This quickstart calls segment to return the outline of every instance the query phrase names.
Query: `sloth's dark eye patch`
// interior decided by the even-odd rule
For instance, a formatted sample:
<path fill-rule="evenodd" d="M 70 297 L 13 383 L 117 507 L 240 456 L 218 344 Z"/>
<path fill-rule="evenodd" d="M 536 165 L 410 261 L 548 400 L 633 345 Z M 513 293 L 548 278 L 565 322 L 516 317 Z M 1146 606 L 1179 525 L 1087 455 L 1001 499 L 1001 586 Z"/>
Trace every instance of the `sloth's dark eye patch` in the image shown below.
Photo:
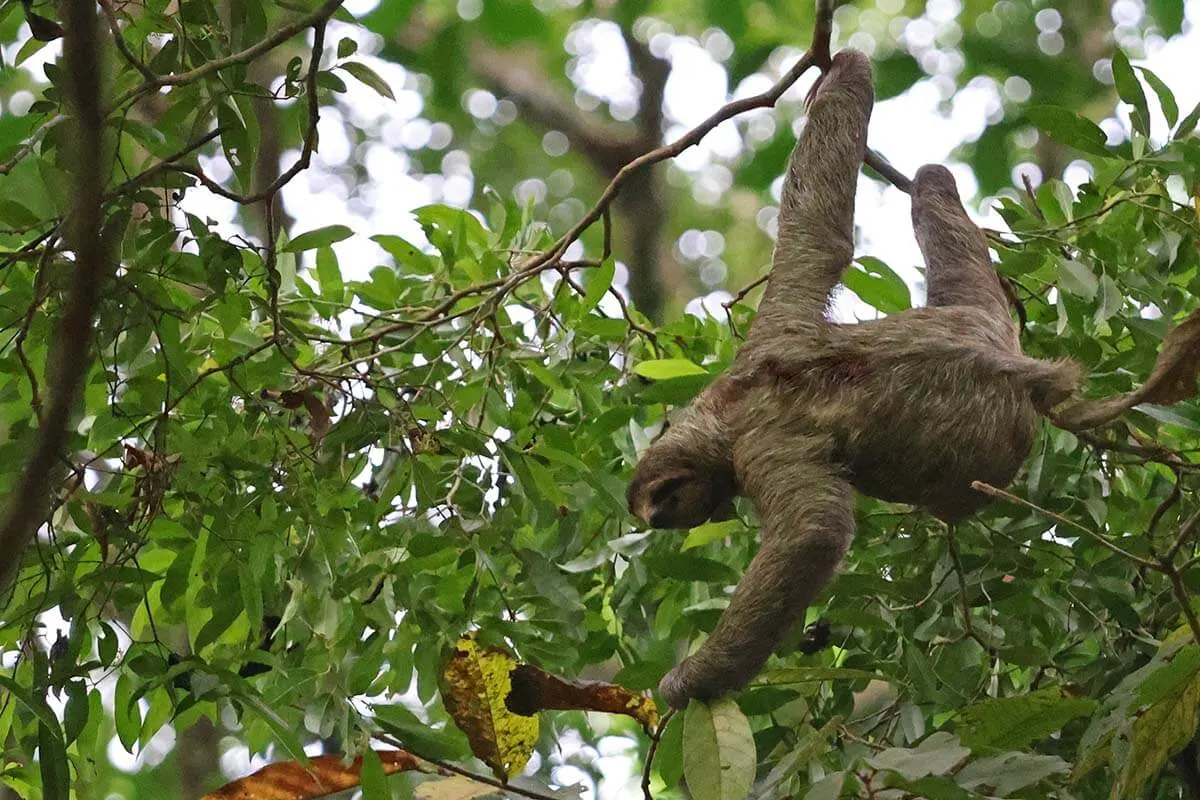
<path fill-rule="evenodd" d="M 658 484 L 651 492 L 650 499 L 652 504 L 657 505 L 664 501 L 684 485 L 687 479 L 681 476 L 667 479 Z"/>

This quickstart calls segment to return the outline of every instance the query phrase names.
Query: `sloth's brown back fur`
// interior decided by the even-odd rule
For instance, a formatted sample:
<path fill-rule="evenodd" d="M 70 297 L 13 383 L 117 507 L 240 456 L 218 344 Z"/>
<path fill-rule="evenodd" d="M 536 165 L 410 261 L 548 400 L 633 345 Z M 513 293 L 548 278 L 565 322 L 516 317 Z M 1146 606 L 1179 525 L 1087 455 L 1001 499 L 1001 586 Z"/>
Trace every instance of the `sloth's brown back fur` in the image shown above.
<path fill-rule="evenodd" d="M 1030 452 L 1039 409 L 1066 397 L 1076 383 L 1074 366 L 1025 358 L 983 311 L 967 306 L 918 309 L 898 316 L 852 325 L 829 325 L 817 341 L 801 344 L 782 337 L 741 374 L 737 365 L 729 377 L 731 406 L 726 411 L 732 450 L 742 438 L 768 443 L 781 432 L 810 439 L 815 457 L 840 466 L 853 488 L 877 498 L 921 506 L 951 523 L 982 507 L 987 497 L 969 488 L 972 479 L 1005 486 Z"/>
<path fill-rule="evenodd" d="M 725 693 L 750 679 L 838 568 L 854 534 L 852 487 L 878 498 L 915 504 L 950 522 L 977 510 L 986 499 L 970 488 L 974 479 L 1002 485 L 1010 481 L 1031 449 L 1038 413 L 1071 394 L 1079 376 L 1073 363 L 1036 361 L 1023 355 L 983 233 L 971 223 L 960 203 L 952 175 L 942 167 L 922 166 L 912 184 L 913 229 L 927 263 L 928 306 L 859 325 L 834 325 L 824 316 L 830 294 L 852 259 L 854 194 L 873 98 L 869 62 L 863 55 L 845 50 L 835 57 L 811 102 L 808 122 L 794 151 L 784 183 L 772 272 L 757 317 L 730 370 L 699 395 L 640 459 L 628 491 L 630 509 L 656 527 L 690 527 L 719 512 L 735 492 L 753 498 L 762 524 L 762 543 L 716 627 L 700 649 L 665 676 L 659 689 L 673 706 Z"/>

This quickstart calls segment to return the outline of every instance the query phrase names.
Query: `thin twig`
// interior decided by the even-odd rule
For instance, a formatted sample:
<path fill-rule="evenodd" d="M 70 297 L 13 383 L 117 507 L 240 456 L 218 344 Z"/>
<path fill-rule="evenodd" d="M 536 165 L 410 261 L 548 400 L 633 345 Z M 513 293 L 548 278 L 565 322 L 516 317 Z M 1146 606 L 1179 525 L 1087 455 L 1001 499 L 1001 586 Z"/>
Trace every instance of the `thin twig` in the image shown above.
<path fill-rule="evenodd" d="M 143 184 L 159 174 L 176 169 L 178 161 L 196 151 L 222 134 L 224 129 L 218 127 L 185 146 L 162 160 L 130 178 L 112 190 L 106 196 L 106 200 L 119 195 Z"/>
<path fill-rule="evenodd" d="M 1088 528 L 1077 522 L 992 485 L 981 481 L 973 481 L 971 485 L 973 489 L 1038 512 L 1060 523 L 1083 533 L 1113 552 L 1126 558 L 1134 563 L 1146 568 L 1162 571 L 1159 563 L 1132 553 L 1115 544 L 1099 533 Z"/>
<path fill-rule="evenodd" d="M 1043 212 L 1038 203 L 1032 181 L 1028 173 L 1022 172 L 1021 176 L 1024 187 L 1030 203 L 1031 210 L 1040 221 L 1044 223 L 1047 221 Z"/>
<path fill-rule="evenodd" d="M 323 53 L 324 41 L 328 19 L 327 15 L 318 18 L 313 25 L 314 37 L 309 66 L 305 78 L 305 92 L 307 96 L 307 124 L 300 154 L 296 161 L 268 186 L 257 192 L 249 194 L 241 194 L 231 191 L 215 181 L 198 168 L 188 165 L 170 165 L 166 167 L 192 176 L 213 193 L 240 204 L 249 205 L 272 198 L 299 173 L 309 167 L 317 142 L 317 129 L 319 121 L 319 110 L 317 77 Z"/>
<path fill-rule="evenodd" d="M 611 209 L 606 207 L 603 211 L 602 217 L 603 227 L 602 253 L 601 260 L 607 260 L 612 254 L 612 232 Z"/>
<path fill-rule="evenodd" d="M 97 0 L 106 21 L 112 37 L 117 48 L 122 57 L 141 74 L 147 82 L 156 82 L 158 77 L 144 62 L 133 53 L 121 32 L 119 22 L 112 6 L 112 0 Z"/>
<path fill-rule="evenodd" d="M 764 274 L 749 284 L 744 287 L 732 298 L 723 304 L 726 309 L 730 309 L 735 305 L 741 302 L 755 288 L 767 282 L 770 274 Z"/>
<path fill-rule="evenodd" d="M 966 578 L 957 542 L 956 529 L 954 525 L 946 525 L 948 546 L 954 571 L 958 579 L 960 600 L 965 631 L 971 638 L 975 636 L 971 615 L 970 606 L 967 593 Z"/>
<path fill-rule="evenodd" d="M 420 759 L 447 771 L 480 783 L 484 784 L 506 791 L 515 793 L 534 800 L 562 800 L 556 797 L 501 781 L 494 778 L 477 774 L 444 760 L 423 755 L 416 751 L 409 745 L 403 743 L 391 735 L 384 733 L 374 733 L 373 738 L 410 753 Z"/>
<path fill-rule="evenodd" d="M 1164 557 L 1167 561 L 1172 561 L 1185 544 L 1191 539 L 1200 523 L 1200 511 L 1198 511 L 1182 524 L 1176 539 Z"/>
<path fill-rule="evenodd" d="M 671 708 L 665 713 L 651 738 L 643 770 L 641 784 L 644 800 L 654 800 L 650 789 L 651 771 L 658 746 L 666 729 L 676 712 L 676 708 Z"/>
<path fill-rule="evenodd" d="M 1180 606 L 1182 613 L 1186 620 L 1193 637 L 1193 642 L 1200 643 L 1200 620 L 1192 606 L 1191 599 L 1183 582 L 1181 572 L 1169 561 L 1162 560 L 1159 565 L 1159 570 L 1167 576 L 1172 588 L 1172 592 Z"/>
<path fill-rule="evenodd" d="M 205 63 L 194 69 L 179 73 L 157 76 L 152 80 L 147 80 L 122 94 L 105 110 L 107 114 L 144 95 L 163 87 L 189 84 L 231 66 L 247 64 L 266 54 L 305 29 L 326 23 L 345 0 L 326 0 L 318 8 L 276 31 L 247 49 Z"/>
<path fill-rule="evenodd" d="M 864 163 L 897 188 L 906 193 L 911 193 L 911 180 L 892 166 L 888 160 L 873 150 L 868 149 L 865 154 Z"/>

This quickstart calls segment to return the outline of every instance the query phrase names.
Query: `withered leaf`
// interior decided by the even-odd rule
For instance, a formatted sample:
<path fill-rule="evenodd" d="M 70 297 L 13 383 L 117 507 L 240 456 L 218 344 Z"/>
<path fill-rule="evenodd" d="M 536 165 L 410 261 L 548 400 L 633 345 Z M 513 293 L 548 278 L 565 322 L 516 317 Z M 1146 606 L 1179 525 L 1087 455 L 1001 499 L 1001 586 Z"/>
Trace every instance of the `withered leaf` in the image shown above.
<path fill-rule="evenodd" d="M 619 685 L 596 681 L 570 681 L 551 674 L 535 666 L 524 664 L 515 667 L 511 674 L 512 689 L 506 699 L 507 708 L 517 714 L 532 715 L 541 710 L 589 710 L 630 716 L 642 724 L 648 733 L 652 733 L 660 720 L 656 705 L 652 699 L 633 692 Z"/>
<path fill-rule="evenodd" d="M 264 389 L 259 395 L 264 399 L 273 400 L 289 410 L 299 409 L 302 405 L 309 415 L 311 435 L 314 443 L 319 442 L 331 427 L 331 416 L 330 411 L 318 393 L 307 390 L 290 390 L 276 391 Z"/>
<path fill-rule="evenodd" d="M 63 28 L 58 22 L 33 12 L 31 0 L 21 0 L 26 20 L 33 38 L 39 41 L 50 42 L 62 37 L 65 33 Z"/>
<path fill-rule="evenodd" d="M 232 782 L 204 796 L 204 800 L 306 800 L 349 789 L 359 784 L 362 764 L 361 756 L 346 765 L 342 756 L 334 754 L 313 757 L 307 767 L 298 762 L 282 762 L 271 764 L 244 778 Z M 403 750 L 375 751 L 387 775 L 419 769 L 420 763 L 416 757 Z"/>
<path fill-rule="evenodd" d="M 505 781 L 520 772 L 527 762 L 537 741 L 539 727 L 537 718 L 513 714 L 504 704 L 511 689 L 510 674 L 516 664 L 514 657 L 500 648 L 481 648 L 472 636 L 464 636 L 458 642 L 443 671 L 442 680 L 443 701 L 452 719 L 467 737 L 473 753 L 490 767 L 498 779 Z"/>

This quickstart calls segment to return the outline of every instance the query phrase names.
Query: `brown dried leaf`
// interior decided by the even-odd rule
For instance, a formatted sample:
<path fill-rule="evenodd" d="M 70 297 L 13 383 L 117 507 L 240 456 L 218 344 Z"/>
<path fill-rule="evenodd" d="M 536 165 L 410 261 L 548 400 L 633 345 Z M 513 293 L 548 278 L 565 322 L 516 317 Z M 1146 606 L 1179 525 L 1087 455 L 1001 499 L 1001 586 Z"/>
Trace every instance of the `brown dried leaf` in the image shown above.
<path fill-rule="evenodd" d="M 1069 430 L 1086 430 L 1109 422 L 1140 403 L 1168 405 L 1190 398 L 1196 394 L 1197 380 L 1200 375 L 1200 311 L 1196 311 L 1169 333 L 1165 339 L 1150 376 L 1138 390 L 1118 396 L 1077 403 L 1054 417 L 1056 424 Z"/>
<path fill-rule="evenodd" d="M 509 712 L 504 703 L 511 689 L 510 674 L 517 662 L 510 654 L 499 648 L 481 648 L 472 636 L 464 636 L 457 643 L 453 654 L 443 670 L 442 681 L 443 701 L 451 717 L 467 737 L 473 753 L 490 767 L 498 779 L 505 781 L 522 770 L 531 755 L 538 736 L 538 720 Z"/>
<path fill-rule="evenodd" d="M 320 441 L 328 431 L 331 425 L 330 412 L 322 400 L 315 394 L 311 392 L 305 392 L 303 396 L 303 403 L 310 416 L 310 427 L 314 441 Z"/>
<path fill-rule="evenodd" d="M 318 393 L 306 390 L 301 391 L 293 390 L 276 391 L 264 389 L 260 393 L 261 398 L 277 402 L 285 408 L 292 410 L 297 409 L 303 406 L 309 415 L 311 432 L 314 443 L 319 442 L 331 427 L 331 416 L 330 411 Z"/>
<path fill-rule="evenodd" d="M 515 667 L 511 674 L 512 689 L 506 699 L 507 708 L 515 713 L 528 716 L 547 709 L 564 710 L 588 710 L 627 715 L 639 721 L 648 733 L 652 733 L 659 721 L 659 714 L 653 700 L 618 685 L 596 681 L 569 681 L 546 672 L 535 666 L 522 664 Z"/>
<path fill-rule="evenodd" d="M 346 790 L 359 784 L 362 759 L 358 758 L 348 765 L 343 762 L 342 756 L 336 754 L 313 757 L 308 768 L 297 762 L 282 762 L 269 765 L 246 777 L 232 782 L 204 796 L 203 800 L 307 800 Z M 419 769 L 420 763 L 416 757 L 403 750 L 375 751 L 387 775 Z"/>

